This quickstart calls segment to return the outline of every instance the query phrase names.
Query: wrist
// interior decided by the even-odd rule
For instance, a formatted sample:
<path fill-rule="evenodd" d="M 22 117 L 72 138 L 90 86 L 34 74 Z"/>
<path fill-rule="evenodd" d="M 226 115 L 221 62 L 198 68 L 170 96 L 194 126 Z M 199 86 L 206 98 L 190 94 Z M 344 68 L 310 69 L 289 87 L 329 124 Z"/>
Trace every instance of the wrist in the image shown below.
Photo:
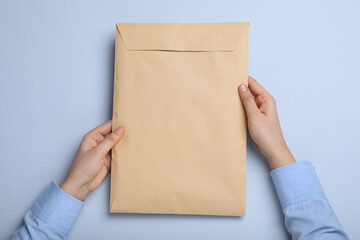
<path fill-rule="evenodd" d="M 274 150 L 265 156 L 267 159 L 271 169 L 272 170 L 276 168 L 280 167 L 296 162 L 295 158 L 293 156 L 289 148 L 285 144 L 283 145 L 272 149 Z"/>
<path fill-rule="evenodd" d="M 71 179 L 66 178 L 59 186 L 63 191 L 76 198 L 82 201 L 85 201 L 86 197 L 89 195 L 90 191 L 88 190 L 86 186 L 82 185 L 76 184 L 76 182 L 71 180 Z"/>

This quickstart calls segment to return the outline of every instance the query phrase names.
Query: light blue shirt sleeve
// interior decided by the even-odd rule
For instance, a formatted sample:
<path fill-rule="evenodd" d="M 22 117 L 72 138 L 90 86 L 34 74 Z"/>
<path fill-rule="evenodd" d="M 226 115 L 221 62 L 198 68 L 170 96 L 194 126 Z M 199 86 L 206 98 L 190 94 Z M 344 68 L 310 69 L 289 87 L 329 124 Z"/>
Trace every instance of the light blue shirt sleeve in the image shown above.
<path fill-rule="evenodd" d="M 270 172 L 272 178 L 285 216 L 285 224 L 288 231 L 292 236 L 292 239 L 296 239 L 339 240 L 348 239 L 341 225 L 327 199 L 313 167 L 310 162 L 295 162 L 275 169 Z"/>
<path fill-rule="evenodd" d="M 325 195 L 316 174 L 313 166 L 308 162 L 297 162 L 272 170 L 271 174 L 285 217 L 285 224 L 288 231 L 292 236 L 293 239 L 325 239 L 329 240 L 342 239 L 348 239 Z M 65 239 L 73 223 L 83 206 L 83 202 L 73 197 L 66 193 L 56 184 L 52 182 L 39 197 L 31 208 L 26 214 L 24 220 L 23 225 L 20 229 L 13 233 L 10 239 Z"/>
<path fill-rule="evenodd" d="M 26 214 L 24 218 L 23 224 L 20 229 L 14 232 L 9 239 L 65 239 L 73 223 L 83 206 L 83 202 L 64 192 L 55 182 L 51 182 L 45 190 L 39 197 L 31 208 Z"/>

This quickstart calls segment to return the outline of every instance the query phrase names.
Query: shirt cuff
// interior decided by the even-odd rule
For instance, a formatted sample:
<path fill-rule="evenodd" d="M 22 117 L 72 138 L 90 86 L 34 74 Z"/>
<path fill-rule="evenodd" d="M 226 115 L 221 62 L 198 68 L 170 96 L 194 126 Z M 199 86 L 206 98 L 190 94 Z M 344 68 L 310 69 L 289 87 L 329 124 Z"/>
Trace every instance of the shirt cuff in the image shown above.
<path fill-rule="evenodd" d="M 34 213 L 34 217 L 45 223 L 48 227 L 66 236 L 74 221 L 82 208 L 84 203 L 63 191 L 53 180 L 39 197 L 34 204 L 30 210 Z"/>
<path fill-rule="evenodd" d="M 273 181 L 275 186 L 278 197 L 279 197 L 282 208 L 284 208 L 290 205 L 300 204 L 311 200 L 321 198 L 327 200 L 318 178 L 316 174 L 315 169 L 310 162 L 304 161 L 300 161 L 283 166 L 275 169 L 270 172 Z"/>

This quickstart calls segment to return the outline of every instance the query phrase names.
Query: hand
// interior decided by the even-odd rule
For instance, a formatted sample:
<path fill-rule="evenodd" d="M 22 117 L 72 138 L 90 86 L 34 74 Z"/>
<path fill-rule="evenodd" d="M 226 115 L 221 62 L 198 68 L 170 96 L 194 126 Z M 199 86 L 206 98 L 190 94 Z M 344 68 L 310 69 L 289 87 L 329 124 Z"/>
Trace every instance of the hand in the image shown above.
<path fill-rule="evenodd" d="M 77 154 L 64 181 L 60 186 L 64 191 L 78 199 L 84 201 L 90 192 L 96 189 L 104 179 L 109 171 L 111 166 L 111 160 L 110 149 L 117 144 L 124 134 L 124 128 L 118 128 L 113 132 L 111 134 L 112 125 L 111 120 L 94 129 L 85 135 L 81 143 Z"/>
<path fill-rule="evenodd" d="M 238 90 L 247 115 L 248 128 L 251 136 L 261 152 L 267 159 L 271 169 L 273 169 L 291 163 L 296 162 L 294 158 L 286 144 L 281 129 L 277 112 L 275 99 L 257 82 L 249 76 L 248 79 L 248 87 L 245 85 L 240 85 Z"/>

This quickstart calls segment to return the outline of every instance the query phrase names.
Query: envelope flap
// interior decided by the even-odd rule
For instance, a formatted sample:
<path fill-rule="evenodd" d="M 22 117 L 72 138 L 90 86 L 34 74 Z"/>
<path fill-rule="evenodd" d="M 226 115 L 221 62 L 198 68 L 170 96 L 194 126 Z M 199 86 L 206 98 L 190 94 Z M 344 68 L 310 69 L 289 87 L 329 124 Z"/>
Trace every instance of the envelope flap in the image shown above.
<path fill-rule="evenodd" d="M 242 34 L 248 27 L 250 23 L 117 23 L 117 28 L 127 49 L 141 51 L 139 50 L 157 51 L 155 50 L 172 51 L 234 51 L 237 47 Z"/>

